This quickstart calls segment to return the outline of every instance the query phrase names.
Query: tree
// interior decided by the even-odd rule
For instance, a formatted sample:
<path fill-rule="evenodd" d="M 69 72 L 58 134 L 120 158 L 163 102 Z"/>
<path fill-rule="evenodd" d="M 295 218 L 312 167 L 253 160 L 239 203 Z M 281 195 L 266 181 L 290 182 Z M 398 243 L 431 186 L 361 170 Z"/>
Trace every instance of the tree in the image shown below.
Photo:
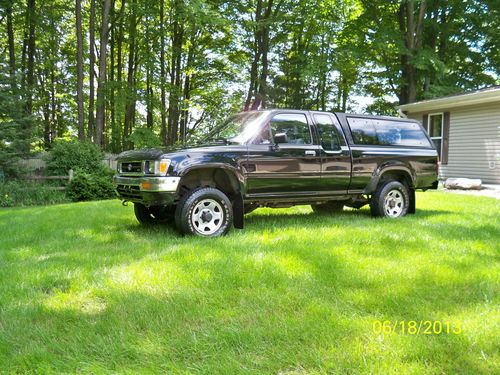
<path fill-rule="evenodd" d="M 102 146 L 103 142 L 102 143 L 103 136 L 105 117 L 105 102 L 104 93 L 106 82 L 106 68 L 107 48 L 109 25 L 109 17 L 111 2 L 111 0 L 104 0 L 103 5 L 101 26 L 100 39 L 99 66 L 99 71 L 97 95 L 96 129 L 95 144 Z"/>
<path fill-rule="evenodd" d="M 155 137 L 165 146 L 200 138 L 231 112 L 270 107 L 292 107 L 308 109 L 350 111 L 355 103 L 353 95 L 365 95 L 376 99 L 367 111 L 392 114 L 396 104 L 497 84 L 500 71 L 499 3 L 493 0 L 402 0 L 390 2 L 382 0 L 177 0 L 150 2 L 131 0 L 96 0 L 68 2 L 57 0 L 51 2 L 0 0 L 0 67 L 2 78 L 3 117 L 8 141 L 1 146 L 25 155 L 52 147 L 56 138 L 75 138 L 92 140 L 104 150 L 114 152 L 155 144 Z"/>
<path fill-rule="evenodd" d="M 81 5 L 81 0 L 75 0 L 75 13 L 77 44 L 77 95 L 78 117 L 78 139 L 82 142 L 85 138 L 84 110 L 83 83 L 83 41 L 82 28 Z"/>
<path fill-rule="evenodd" d="M 94 111 L 94 87 L 95 65 L 95 9 L 96 7 L 95 0 L 90 0 L 90 10 L 89 33 L 89 92 L 88 115 L 88 124 L 87 137 L 89 141 L 92 141 L 94 133 L 95 120 Z"/>

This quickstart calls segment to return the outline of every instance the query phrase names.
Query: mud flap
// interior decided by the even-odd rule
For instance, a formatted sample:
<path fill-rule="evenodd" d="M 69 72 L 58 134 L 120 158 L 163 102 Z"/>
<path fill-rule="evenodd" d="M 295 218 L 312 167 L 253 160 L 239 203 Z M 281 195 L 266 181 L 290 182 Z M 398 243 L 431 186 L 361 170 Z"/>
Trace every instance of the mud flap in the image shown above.
<path fill-rule="evenodd" d="M 237 194 L 234 198 L 233 203 L 233 219 L 234 227 L 238 229 L 243 229 L 244 227 L 244 207 L 243 198 L 241 194 Z"/>
<path fill-rule="evenodd" d="M 409 189 L 409 197 L 410 199 L 408 211 L 409 214 L 415 214 L 416 210 L 416 198 L 415 189 Z"/>

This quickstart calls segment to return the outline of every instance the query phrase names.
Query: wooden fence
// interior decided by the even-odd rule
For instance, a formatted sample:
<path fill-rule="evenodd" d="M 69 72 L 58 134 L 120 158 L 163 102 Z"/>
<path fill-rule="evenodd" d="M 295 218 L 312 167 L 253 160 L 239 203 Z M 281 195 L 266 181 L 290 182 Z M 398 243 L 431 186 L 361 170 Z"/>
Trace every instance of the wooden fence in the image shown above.
<path fill-rule="evenodd" d="M 22 179 L 32 181 L 49 181 L 60 180 L 64 181 L 65 180 L 69 183 L 73 179 L 74 175 L 74 171 L 73 170 L 69 170 L 67 176 L 46 176 L 32 175 L 26 176 Z M 66 186 L 54 186 L 50 188 L 54 190 L 59 190 L 63 191 L 66 190 Z"/>

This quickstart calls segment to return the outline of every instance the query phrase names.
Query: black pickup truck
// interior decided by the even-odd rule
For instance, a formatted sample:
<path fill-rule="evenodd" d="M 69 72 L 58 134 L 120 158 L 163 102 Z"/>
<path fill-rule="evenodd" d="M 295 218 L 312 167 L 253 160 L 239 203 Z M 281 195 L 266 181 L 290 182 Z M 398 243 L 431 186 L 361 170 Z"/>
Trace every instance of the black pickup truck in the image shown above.
<path fill-rule="evenodd" d="M 373 216 L 396 218 L 415 212 L 415 189 L 437 189 L 438 157 L 432 141 L 417 121 L 398 118 L 293 110 L 265 110 L 237 114 L 212 130 L 198 145 L 170 150 L 143 150 L 123 152 L 118 159 L 118 174 L 113 179 L 119 196 L 124 202 L 133 202 L 136 217 L 140 223 L 173 222 L 182 233 L 203 236 L 217 236 L 227 233 L 232 226 L 243 228 L 245 214 L 259 207 L 289 207 L 295 205 L 311 205 L 314 211 L 331 213 L 343 210 L 344 206 L 356 208 L 369 204 Z"/>

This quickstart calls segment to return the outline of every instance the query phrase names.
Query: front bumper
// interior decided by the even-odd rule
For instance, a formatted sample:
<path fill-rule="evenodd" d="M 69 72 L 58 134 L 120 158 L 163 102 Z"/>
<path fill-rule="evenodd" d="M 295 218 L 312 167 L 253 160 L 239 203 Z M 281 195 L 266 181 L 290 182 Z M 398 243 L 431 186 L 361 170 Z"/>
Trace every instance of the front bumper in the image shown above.
<path fill-rule="evenodd" d="M 126 201 L 141 203 L 145 204 L 146 206 L 159 205 L 168 205 L 174 203 L 180 181 L 180 177 L 129 177 L 115 176 L 113 180 L 116 190 L 120 198 Z"/>

